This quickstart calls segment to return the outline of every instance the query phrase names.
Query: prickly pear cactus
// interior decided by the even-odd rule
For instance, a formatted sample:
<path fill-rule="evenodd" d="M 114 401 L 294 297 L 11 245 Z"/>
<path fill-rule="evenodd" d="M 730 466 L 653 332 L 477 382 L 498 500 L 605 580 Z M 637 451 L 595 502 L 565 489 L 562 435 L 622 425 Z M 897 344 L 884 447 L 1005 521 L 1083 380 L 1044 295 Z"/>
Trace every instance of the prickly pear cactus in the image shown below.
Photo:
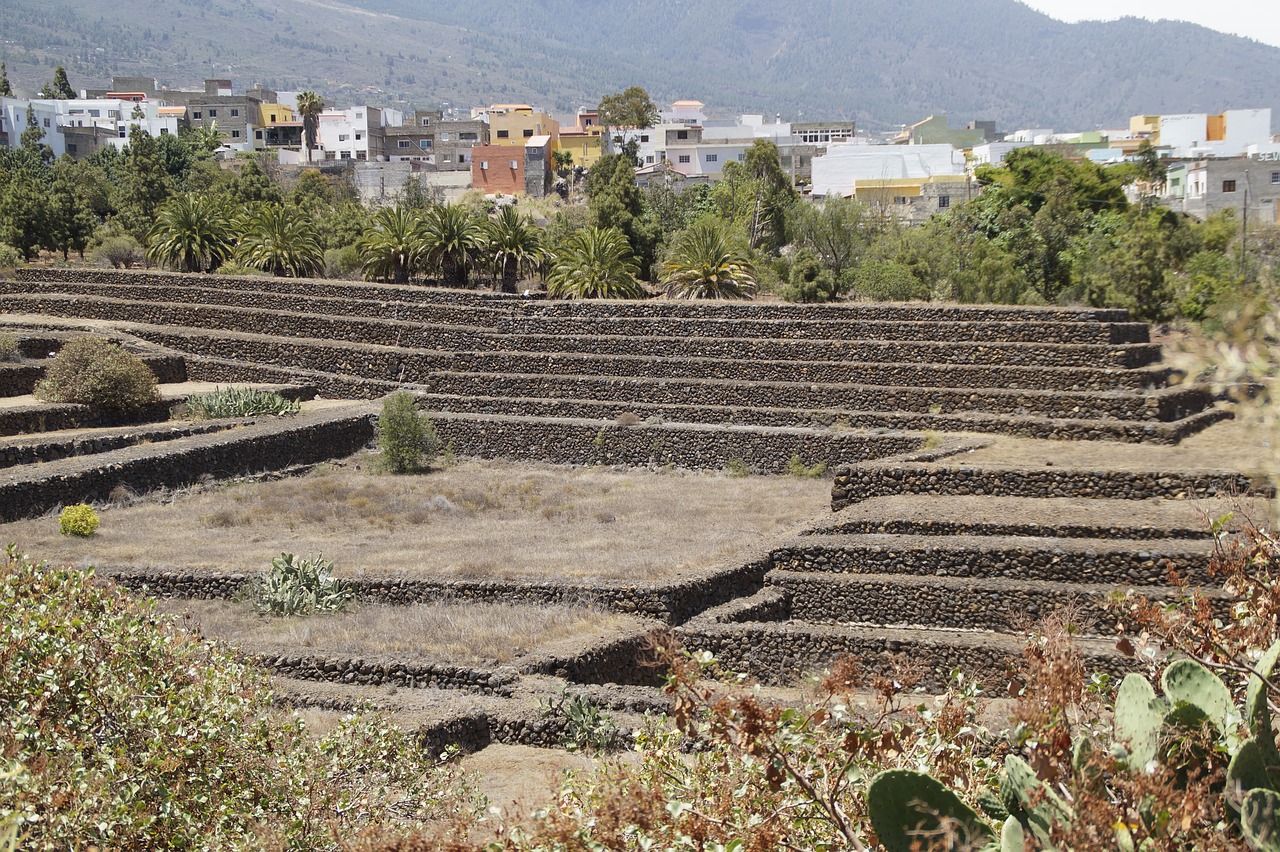
<path fill-rule="evenodd" d="M 1035 771 L 1026 761 L 1014 755 L 1008 755 L 1005 760 L 1004 779 L 1007 786 L 1017 800 L 1018 808 L 1009 810 L 1012 815 L 1022 817 L 1023 822 L 1043 844 L 1048 844 L 1052 825 L 1059 822 L 1065 823 L 1074 819 L 1074 814 L 1069 806 L 1040 780 Z"/>
<path fill-rule="evenodd" d="M 1280 657 L 1280 641 L 1276 641 L 1264 654 L 1255 667 L 1255 673 L 1249 677 L 1246 694 L 1245 717 L 1252 733 L 1252 738 L 1259 748 L 1268 771 L 1270 781 L 1269 786 L 1280 791 L 1280 756 L 1280 751 L 1277 747 L 1268 700 L 1268 690 L 1265 680 L 1271 680 Z"/>
<path fill-rule="evenodd" d="M 1238 720 L 1238 715 L 1229 689 L 1216 674 L 1198 662 L 1188 659 L 1179 659 L 1170 664 L 1165 670 L 1161 679 L 1162 690 L 1171 706 L 1175 707 L 1184 704 L 1196 707 L 1223 733 L 1230 733 L 1234 719 Z"/>
<path fill-rule="evenodd" d="M 1262 852 L 1280 852 L 1280 795 L 1271 789 L 1259 788 L 1250 791 L 1244 799 L 1241 809 L 1241 823 L 1246 839 L 1251 847 Z"/>
<path fill-rule="evenodd" d="M 995 841 L 995 831 L 988 825 L 954 793 L 929 775 L 908 770 L 886 770 L 873 777 L 867 791 L 867 805 L 873 826 L 881 844 L 890 852 L 910 852 L 914 844 L 920 844 L 923 834 L 941 829 L 943 819 L 947 819 L 961 834 L 961 845 L 967 848 L 980 848 Z"/>
<path fill-rule="evenodd" d="M 1150 683 L 1140 675 L 1132 673 L 1125 677 L 1118 692 L 1115 706 L 1114 723 L 1116 739 L 1127 747 L 1127 763 L 1132 770 L 1141 770 L 1155 758 L 1161 726 L 1169 709 L 1165 701 L 1157 696 Z"/>
<path fill-rule="evenodd" d="M 1016 818 L 1011 816 L 1004 821 L 1000 834 L 999 845 L 1000 852 L 1024 852 L 1027 847 L 1026 837 L 1021 825 Z"/>
<path fill-rule="evenodd" d="M 1228 803 L 1233 809 L 1240 811 L 1244 799 L 1251 790 L 1258 788 L 1271 788 L 1271 783 L 1266 760 L 1263 755 L 1263 750 L 1255 739 L 1249 739 L 1239 748 L 1227 767 L 1225 796 Z"/>

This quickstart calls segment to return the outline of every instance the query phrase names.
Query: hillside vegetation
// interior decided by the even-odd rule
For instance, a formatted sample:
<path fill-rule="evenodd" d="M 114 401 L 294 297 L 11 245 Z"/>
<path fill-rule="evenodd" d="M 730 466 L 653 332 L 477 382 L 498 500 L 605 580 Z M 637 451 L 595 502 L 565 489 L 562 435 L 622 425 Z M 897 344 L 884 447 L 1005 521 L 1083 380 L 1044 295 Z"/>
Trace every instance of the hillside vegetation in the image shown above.
<path fill-rule="evenodd" d="M 109 18 L 91 0 L 15 0 L 6 6 L 4 37 L 11 76 L 20 89 L 37 90 L 60 61 L 71 69 L 73 86 L 105 85 L 111 74 L 152 74 L 171 86 L 195 86 L 204 76 L 230 76 L 242 85 L 257 81 L 286 90 L 313 89 L 343 101 L 473 104 L 527 99 L 565 111 L 597 103 L 601 94 L 636 82 L 662 100 L 695 96 L 715 110 L 781 112 L 785 118 L 854 118 L 868 128 L 882 128 L 946 112 L 962 123 L 973 118 L 993 119 L 1006 128 L 1034 126 L 1083 129 L 1120 124 L 1131 114 L 1280 106 L 1270 82 L 1280 71 L 1280 49 L 1190 24 L 1126 19 L 1114 22 L 1061 23 L 1012 0 L 979 0 L 962 7 L 936 0 L 902 4 L 881 0 L 850 4 L 811 0 L 785 7 L 759 0 L 678 3 L 673 0 L 640 0 L 626 11 L 585 0 L 480 0 L 467 4 L 427 4 L 402 0 L 356 0 L 352 3 L 248 0 L 172 0 L 161 19 L 137 0 L 121 0 Z"/>

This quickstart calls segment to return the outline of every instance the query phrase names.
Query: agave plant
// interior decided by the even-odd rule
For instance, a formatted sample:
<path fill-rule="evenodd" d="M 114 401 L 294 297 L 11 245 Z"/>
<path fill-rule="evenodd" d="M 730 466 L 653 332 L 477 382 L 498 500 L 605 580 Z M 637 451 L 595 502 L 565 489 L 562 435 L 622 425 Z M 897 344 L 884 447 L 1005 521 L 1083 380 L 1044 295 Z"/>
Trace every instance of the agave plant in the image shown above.
<path fill-rule="evenodd" d="M 668 260 L 661 266 L 662 282 L 669 295 L 680 298 L 737 299 L 752 298 L 756 288 L 754 268 L 744 239 L 735 232 L 731 224 L 713 216 L 706 216 L 699 219 L 678 236 Z"/>
<path fill-rule="evenodd" d="M 378 210 L 372 217 L 372 228 L 358 241 L 358 250 L 362 263 L 364 274 L 367 279 L 407 283 L 411 275 L 420 265 L 425 253 L 422 222 L 416 214 L 408 208 L 397 206 Z"/>
<path fill-rule="evenodd" d="M 547 279 L 548 294 L 557 298 L 643 298 L 645 294 L 636 277 L 639 268 L 624 234 L 616 228 L 603 228 L 591 227 L 573 233 L 561 245 Z"/>
<path fill-rule="evenodd" d="M 148 235 L 147 255 L 153 261 L 182 272 L 202 272 L 214 270 L 231 255 L 235 238 L 235 229 L 232 217 L 221 202 L 209 196 L 195 193 L 186 193 L 172 198 L 159 210 L 155 223 Z"/>
<path fill-rule="evenodd" d="M 427 260 L 441 268 L 445 282 L 463 287 L 467 286 L 469 270 L 482 244 L 485 234 L 481 224 L 464 208 L 457 205 L 436 205 L 424 216 L 422 236 Z"/>
<path fill-rule="evenodd" d="M 306 213 L 298 209 L 275 204 L 267 204 L 260 207 L 246 219 L 240 244 L 236 255 L 245 265 L 266 271 L 276 276 L 299 277 L 318 275 L 324 266 L 324 254 L 314 223 Z"/>

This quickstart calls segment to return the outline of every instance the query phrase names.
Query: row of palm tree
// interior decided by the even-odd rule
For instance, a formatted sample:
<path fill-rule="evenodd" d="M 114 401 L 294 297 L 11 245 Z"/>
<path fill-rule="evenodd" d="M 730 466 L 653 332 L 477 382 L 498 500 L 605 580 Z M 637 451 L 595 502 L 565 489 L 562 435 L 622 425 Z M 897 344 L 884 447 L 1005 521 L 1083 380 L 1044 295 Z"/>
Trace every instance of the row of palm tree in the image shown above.
<path fill-rule="evenodd" d="M 232 259 L 278 276 L 302 277 L 320 274 L 324 265 L 324 254 L 311 218 L 301 209 L 270 203 L 257 205 L 243 212 L 235 212 L 217 197 L 195 193 L 185 193 L 171 198 L 160 210 L 148 237 L 147 255 L 153 261 L 182 272 L 211 272 Z"/>
<path fill-rule="evenodd" d="M 438 274 L 445 283 L 466 287 L 473 269 L 487 268 L 510 293 L 522 277 L 544 277 L 549 295 L 560 298 L 643 298 L 647 293 L 638 278 L 639 265 L 623 232 L 615 227 L 590 227 L 574 232 L 553 247 L 547 245 L 542 231 L 513 207 L 503 207 L 493 218 L 477 219 L 462 206 L 434 205 L 424 210 L 401 206 L 382 208 L 372 216 L 372 226 L 356 244 L 365 279 L 407 283 L 418 274 Z M 324 252 L 313 221 L 303 209 L 271 203 L 256 205 L 238 214 L 215 196 L 190 193 L 173 197 L 160 211 L 148 238 L 148 255 L 153 261 L 184 272 L 210 272 L 232 261 L 278 276 L 302 277 L 319 274 L 324 267 Z M 660 283 L 671 297 L 708 299 L 751 298 L 757 288 L 750 250 L 731 224 L 713 216 L 701 217 L 677 237 L 660 267 Z"/>

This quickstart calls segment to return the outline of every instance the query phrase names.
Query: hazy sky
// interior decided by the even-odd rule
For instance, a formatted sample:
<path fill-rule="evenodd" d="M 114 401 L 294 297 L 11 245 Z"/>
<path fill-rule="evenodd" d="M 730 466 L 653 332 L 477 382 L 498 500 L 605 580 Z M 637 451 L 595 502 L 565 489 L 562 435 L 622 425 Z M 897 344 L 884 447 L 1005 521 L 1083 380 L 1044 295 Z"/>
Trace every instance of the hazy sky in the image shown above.
<path fill-rule="evenodd" d="M 1157 3 L 1151 0 L 1021 0 L 1028 5 L 1057 19 L 1072 22 L 1083 20 L 1112 20 L 1126 15 L 1152 19 L 1185 20 L 1224 32 L 1245 36 L 1280 47 L 1280 3 L 1270 0 L 1166 0 Z"/>

